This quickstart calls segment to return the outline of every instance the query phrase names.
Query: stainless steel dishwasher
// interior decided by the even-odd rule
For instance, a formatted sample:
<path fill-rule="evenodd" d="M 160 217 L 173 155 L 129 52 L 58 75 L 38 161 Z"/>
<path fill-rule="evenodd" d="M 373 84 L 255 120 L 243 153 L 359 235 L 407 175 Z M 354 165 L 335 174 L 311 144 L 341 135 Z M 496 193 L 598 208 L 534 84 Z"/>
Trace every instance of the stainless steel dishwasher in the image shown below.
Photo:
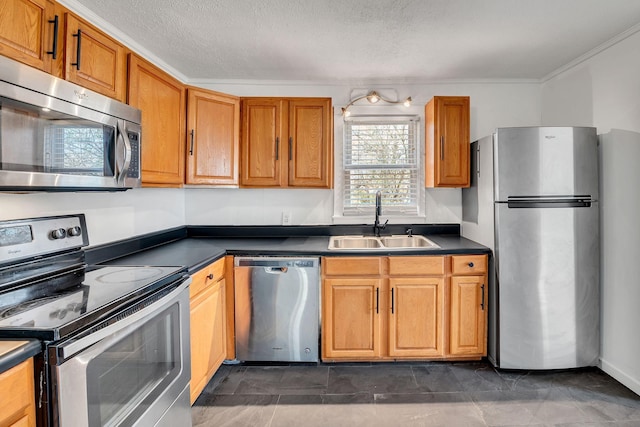
<path fill-rule="evenodd" d="M 263 257 L 236 257 L 234 261 L 235 303 L 236 356 L 238 360 L 247 361 L 314 362 L 319 360 L 319 258 Z"/>

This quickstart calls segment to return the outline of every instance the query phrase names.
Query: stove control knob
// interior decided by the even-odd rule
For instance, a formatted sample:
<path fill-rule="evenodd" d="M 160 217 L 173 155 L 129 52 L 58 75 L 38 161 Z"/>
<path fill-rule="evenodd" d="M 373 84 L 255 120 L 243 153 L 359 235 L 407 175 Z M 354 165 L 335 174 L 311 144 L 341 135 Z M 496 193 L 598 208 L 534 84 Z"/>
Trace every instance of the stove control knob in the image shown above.
<path fill-rule="evenodd" d="M 50 236 L 53 239 L 62 239 L 66 237 L 66 231 L 64 228 L 61 228 L 51 231 Z"/>
<path fill-rule="evenodd" d="M 81 227 L 77 226 L 76 226 L 69 228 L 67 231 L 68 236 L 72 237 L 79 236 L 82 234 L 82 230 Z"/>

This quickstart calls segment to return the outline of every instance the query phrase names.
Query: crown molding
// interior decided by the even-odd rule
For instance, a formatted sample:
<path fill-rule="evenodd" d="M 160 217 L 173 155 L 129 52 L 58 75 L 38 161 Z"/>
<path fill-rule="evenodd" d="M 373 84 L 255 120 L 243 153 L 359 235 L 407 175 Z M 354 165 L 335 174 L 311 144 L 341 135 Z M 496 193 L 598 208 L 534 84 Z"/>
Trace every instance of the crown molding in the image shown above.
<path fill-rule="evenodd" d="M 568 63 L 558 68 L 540 79 L 540 83 L 544 83 L 571 69 L 592 58 L 602 52 L 610 48 L 635 34 L 640 31 L 640 23 L 639 23 L 605 42 Z"/>
<path fill-rule="evenodd" d="M 80 3 L 76 0 L 58 0 L 56 1 L 71 11 L 97 27 L 111 37 L 117 40 L 126 46 L 135 53 L 152 63 L 156 66 L 182 82 L 188 81 L 188 77 L 183 74 L 149 51 L 120 30 Z"/>

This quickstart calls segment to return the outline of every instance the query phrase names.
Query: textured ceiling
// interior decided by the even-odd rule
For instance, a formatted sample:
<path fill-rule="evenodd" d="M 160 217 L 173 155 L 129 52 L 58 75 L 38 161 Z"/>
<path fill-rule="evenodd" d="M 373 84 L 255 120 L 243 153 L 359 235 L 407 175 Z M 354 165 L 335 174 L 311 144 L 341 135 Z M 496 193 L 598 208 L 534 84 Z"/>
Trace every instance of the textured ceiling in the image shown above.
<path fill-rule="evenodd" d="M 640 23 L 640 0 L 243 0 L 68 0 L 62 2 L 73 8 L 74 3 L 84 7 L 190 80 L 248 80 L 372 81 L 419 82 L 464 79 L 539 79 Z"/>

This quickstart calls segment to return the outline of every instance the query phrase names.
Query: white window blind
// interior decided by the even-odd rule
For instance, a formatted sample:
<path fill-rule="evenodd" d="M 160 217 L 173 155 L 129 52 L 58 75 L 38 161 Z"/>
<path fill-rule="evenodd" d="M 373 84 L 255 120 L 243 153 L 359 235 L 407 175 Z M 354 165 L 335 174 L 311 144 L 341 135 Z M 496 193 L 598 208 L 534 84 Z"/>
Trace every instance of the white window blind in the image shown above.
<path fill-rule="evenodd" d="M 355 118 L 345 122 L 344 149 L 344 161 L 343 216 L 354 215 L 372 214 L 375 206 L 375 194 L 379 189 L 382 193 L 382 202 L 385 215 L 418 215 L 418 179 L 419 171 L 417 139 L 417 117 L 395 117 Z"/>

